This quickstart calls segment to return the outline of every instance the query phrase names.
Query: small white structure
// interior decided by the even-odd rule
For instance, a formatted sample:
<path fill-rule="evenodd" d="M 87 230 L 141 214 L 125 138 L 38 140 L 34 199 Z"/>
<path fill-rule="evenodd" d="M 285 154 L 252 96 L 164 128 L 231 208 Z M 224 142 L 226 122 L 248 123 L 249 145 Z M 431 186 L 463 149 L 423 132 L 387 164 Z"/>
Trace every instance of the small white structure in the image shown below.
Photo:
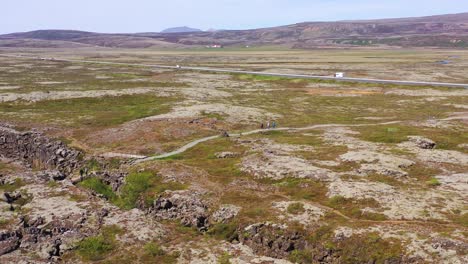
<path fill-rule="evenodd" d="M 213 45 L 207 45 L 206 48 L 219 49 L 223 48 L 223 45 L 215 44 L 211 44 Z"/>
<path fill-rule="evenodd" d="M 345 73 L 341 72 L 336 72 L 334 76 L 336 78 L 344 78 L 345 77 Z"/>

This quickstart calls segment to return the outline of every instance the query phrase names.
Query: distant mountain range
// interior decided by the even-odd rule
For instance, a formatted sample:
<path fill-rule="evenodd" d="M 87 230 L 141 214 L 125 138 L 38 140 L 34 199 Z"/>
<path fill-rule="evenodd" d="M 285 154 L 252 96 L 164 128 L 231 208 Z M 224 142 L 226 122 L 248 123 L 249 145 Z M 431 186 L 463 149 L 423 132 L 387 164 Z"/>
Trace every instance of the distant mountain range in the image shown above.
<path fill-rule="evenodd" d="M 108 34 L 66 30 L 42 30 L 29 32 L 0 35 L 0 47 L 83 47 L 90 46 L 136 48 L 161 47 L 177 48 L 191 46 L 221 45 L 226 47 L 233 46 L 250 46 L 275 45 L 294 48 L 341 47 L 385 46 L 408 47 L 449 47 L 468 48 L 468 13 L 455 14 L 412 18 L 325 22 L 308 22 L 278 27 L 244 30 L 202 31 L 186 27 L 172 28 L 160 33 Z"/>
<path fill-rule="evenodd" d="M 181 33 L 198 32 L 202 32 L 202 30 L 194 28 L 192 28 L 184 26 L 185 27 L 179 27 L 169 28 L 162 31 L 160 32 L 163 33 Z"/>

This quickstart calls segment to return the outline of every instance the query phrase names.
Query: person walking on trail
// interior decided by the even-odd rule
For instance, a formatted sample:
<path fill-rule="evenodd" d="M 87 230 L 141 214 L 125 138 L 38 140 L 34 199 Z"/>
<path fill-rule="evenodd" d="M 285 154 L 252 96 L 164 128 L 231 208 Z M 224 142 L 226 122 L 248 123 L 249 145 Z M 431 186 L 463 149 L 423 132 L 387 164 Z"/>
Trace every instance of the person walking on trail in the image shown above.
<path fill-rule="evenodd" d="M 267 124 L 267 129 L 270 129 L 270 121 L 268 121 Z"/>
<path fill-rule="evenodd" d="M 272 123 L 272 127 L 274 130 L 277 126 L 276 121 L 273 121 Z"/>
<path fill-rule="evenodd" d="M 264 129 L 264 124 L 262 122 L 260 128 L 263 129 Z"/>
<path fill-rule="evenodd" d="M 79 172 L 80 174 L 80 180 L 83 181 L 84 174 L 84 170 L 82 167 Z"/>

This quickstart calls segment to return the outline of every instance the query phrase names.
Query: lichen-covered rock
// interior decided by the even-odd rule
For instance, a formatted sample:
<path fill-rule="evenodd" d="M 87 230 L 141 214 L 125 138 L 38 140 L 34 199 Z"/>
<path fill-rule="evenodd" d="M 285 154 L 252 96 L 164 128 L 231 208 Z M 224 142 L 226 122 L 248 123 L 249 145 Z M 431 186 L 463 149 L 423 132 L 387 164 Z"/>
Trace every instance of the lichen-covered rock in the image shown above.
<path fill-rule="evenodd" d="M 21 221 L 17 227 L 17 230 L 6 233 L 0 235 L 0 255 L 12 252 L 18 249 L 37 253 L 38 257 L 44 260 L 48 260 L 62 255 L 64 251 L 72 249 L 72 247 L 62 247 L 63 240 L 68 241 L 71 239 L 78 241 L 86 237 L 89 230 L 82 230 L 84 222 L 88 219 L 81 215 L 72 215 L 63 218 L 55 217 L 48 223 L 44 217 L 38 217 L 31 220 L 22 216 Z"/>
<path fill-rule="evenodd" d="M 17 231 L 13 231 L 11 232 L 4 232 L 0 233 L 0 256 L 11 252 L 19 248 L 21 242 L 22 234 Z"/>
<path fill-rule="evenodd" d="M 222 205 L 217 211 L 212 214 L 211 219 L 213 222 L 220 223 L 225 223 L 227 222 L 236 216 L 240 212 L 241 208 L 241 207 L 236 206 L 227 204 L 228 205 Z"/>
<path fill-rule="evenodd" d="M 250 247 L 255 254 L 263 255 L 275 258 L 287 258 L 292 251 L 297 250 L 303 250 L 306 246 L 306 240 L 304 236 L 298 232 L 289 230 L 284 226 L 267 222 L 265 223 L 259 223 L 248 226 L 240 233 L 240 242 Z"/>
<path fill-rule="evenodd" d="M 37 132 L 20 132 L 5 126 L 0 126 L 0 156 L 18 161 L 21 161 L 30 166 L 33 166 L 41 169 L 56 170 L 62 173 L 55 177 L 59 179 L 64 178 L 64 174 L 68 174 L 78 167 L 80 162 L 79 156 L 82 155 L 80 151 L 74 150 L 69 148 L 62 142 L 57 140 L 53 140 Z"/>
<path fill-rule="evenodd" d="M 433 149 L 436 147 L 436 143 L 430 139 L 419 136 L 408 136 L 408 140 L 413 143 L 416 144 L 419 148 L 424 149 Z"/>
<path fill-rule="evenodd" d="M 239 154 L 238 153 L 230 152 L 218 152 L 220 153 L 216 153 L 215 156 L 216 158 L 220 159 L 235 158 L 239 156 Z"/>
<path fill-rule="evenodd" d="M 152 206 L 149 210 L 149 213 L 154 215 L 159 219 L 179 219 L 183 225 L 197 228 L 202 231 L 206 230 L 208 226 L 208 206 L 201 199 L 201 193 L 188 190 L 189 191 L 168 191 L 155 200 Z"/>

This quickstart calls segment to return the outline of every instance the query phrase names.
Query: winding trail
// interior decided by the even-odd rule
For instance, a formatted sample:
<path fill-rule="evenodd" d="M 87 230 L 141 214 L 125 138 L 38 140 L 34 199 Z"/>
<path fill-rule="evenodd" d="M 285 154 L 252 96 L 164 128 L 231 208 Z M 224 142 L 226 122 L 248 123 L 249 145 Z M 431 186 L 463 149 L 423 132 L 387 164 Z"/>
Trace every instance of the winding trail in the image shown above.
<path fill-rule="evenodd" d="M 303 131 L 323 128 L 340 127 L 356 127 L 369 126 L 388 125 L 400 123 L 403 121 L 392 121 L 388 122 L 371 124 L 326 124 L 314 125 L 303 127 L 298 128 L 286 127 L 270 129 L 258 129 L 240 133 L 238 134 L 230 134 L 230 137 L 239 137 L 249 135 L 256 134 L 268 131 Z M 149 157 L 144 157 L 136 156 L 128 154 L 120 154 L 112 153 L 115 155 L 121 155 L 121 157 L 125 157 L 125 156 L 137 158 L 134 163 L 139 163 L 143 162 L 150 161 L 167 158 L 183 153 L 201 143 L 217 139 L 222 137 L 222 135 L 215 135 L 195 140 L 171 152 L 165 153 L 160 155 Z"/>

